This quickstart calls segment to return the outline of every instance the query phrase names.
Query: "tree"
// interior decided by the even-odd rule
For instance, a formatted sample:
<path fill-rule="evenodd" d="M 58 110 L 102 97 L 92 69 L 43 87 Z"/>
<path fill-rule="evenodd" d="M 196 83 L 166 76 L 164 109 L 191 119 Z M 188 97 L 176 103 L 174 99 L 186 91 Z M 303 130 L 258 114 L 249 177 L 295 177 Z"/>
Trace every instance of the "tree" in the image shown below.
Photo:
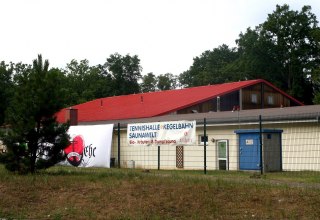
<path fill-rule="evenodd" d="M 177 86 L 177 77 L 170 73 L 165 73 L 167 74 L 162 74 L 157 77 L 157 88 L 160 90 L 171 90 L 176 88 Z"/>
<path fill-rule="evenodd" d="M 104 64 L 111 75 L 114 81 L 113 88 L 114 95 L 123 95 L 137 93 L 141 90 L 140 89 L 138 81 L 141 77 L 141 72 L 142 68 L 140 65 L 140 60 L 137 55 L 131 56 L 128 54 L 125 56 L 116 53 L 111 55 L 107 58 L 107 62 Z"/>
<path fill-rule="evenodd" d="M 268 15 L 268 19 L 253 30 L 248 29 L 246 33 L 240 35 L 237 41 L 239 48 L 240 57 L 238 61 L 239 70 L 245 73 L 247 78 L 263 78 L 272 82 L 291 95 L 305 102 L 307 104 L 311 104 L 314 92 L 312 79 L 313 69 L 319 68 L 320 60 L 319 40 L 316 36 L 319 31 L 318 22 L 315 15 L 311 11 L 311 6 L 305 6 L 299 11 L 290 10 L 289 6 L 285 4 L 282 6 L 277 5 L 276 9 L 273 13 Z"/>
<path fill-rule="evenodd" d="M 0 63 L 0 126 L 4 123 L 5 119 L 5 112 L 9 105 L 9 103 L 12 97 L 19 78 L 29 71 L 31 68 L 31 66 L 27 64 L 19 63 L 16 64 L 11 62 L 7 64 L 3 61 L 1 62 Z"/>
<path fill-rule="evenodd" d="M 113 81 L 111 76 L 103 65 L 91 66 L 89 65 L 89 61 L 85 59 L 80 61 L 73 60 L 69 63 L 67 65 L 66 69 L 64 70 L 66 75 L 66 80 L 64 86 L 67 96 L 67 106 L 73 105 L 81 103 L 95 99 L 113 95 L 112 93 L 113 89 Z"/>
<path fill-rule="evenodd" d="M 63 80 L 61 71 L 54 69 L 49 70 L 49 64 L 48 60 L 42 61 L 42 56 L 39 54 L 37 59 L 33 61 L 33 65 L 31 69 L 18 76 L 16 80 L 17 86 L 7 112 L 6 120 L 10 127 L 10 132 L 3 138 L 4 142 L 8 149 L 8 152 L 3 159 L 8 170 L 22 172 L 20 173 L 30 172 L 34 173 L 38 169 L 46 168 L 51 166 L 64 159 L 63 150 L 68 144 L 68 137 L 67 133 L 68 125 L 64 124 L 60 125 L 55 120 L 55 113 L 63 107 L 64 99 L 64 93 L 61 86 Z"/>
<path fill-rule="evenodd" d="M 229 71 L 228 70 L 229 66 L 237 59 L 237 52 L 235 48 L 230 48 L 224 44 L 216 48 L 211 51 L 206 51 L 202 53 L 199 57 L 194 58 L 192 66 L 186 71 L 179 75 L 179 80 L 181 84 L 185 87 L 198 86 L 212 84 L 222 83 L 234 80 L 234 73 Z"/>
<path fill-rule="evenodd" d="M 314 94 L 313 103 L 316 104 L 320 104 L 320 68 L 316 69 L 314 69 L 312 73 L 313 90 Z"/>
<path fill-rule="evenodd" d="M 4 122 L 5 112 L 9 104 L 9 101 L 12 95 L 13 89 L 13 69 L 12 65 L 8 65 L 3 61 L 1 62 L 0 63 L 0 124 L 1 126 Z"/>
<path fill-rule="evenodd" d="M 313 86 L 313 92 L 314 96 L 313 101 L 314 104 L 320 104 L 320 66 L 316 66 L 312 68 L 312 72 L 311 76 L 312 76 L 311 78 Z M 318 28 L 313 32 L 313 36 L 314 36 L 317 42 L 319 42 L 320 42 L 320 28 Z M 318 43 L 317 47 L 320 51 L 320 43 Z"/>
<path fill-rule="evenodd" d="M 157 79 L 155 75 L 151 72 L 152 73 L 148 73 L 148 74 L 143 76 L 142 79 L 142 83 L 140 85 L 142 93 L 143 92 L 152 92 L 156 91 L 157 83 Z"/>
<path fill-rule="evenodd" d="M 265 79 L 272 82 L 278 86 L 281 86 L 277 83 L 278 81 L 278 74 L 274 74 L 282 70 L 279 69 L 278 60 L 274 59 L 268 55 L 268 49 L 271 46 L 259 40 L 259 33 L 255 30 L 248 28 L 245 34 L 240 33 L 239 37 L 241 37 L 236 41 L 238 45 L 238 51 L 239 57 L 230 68 L 233 72 L 239 76 L 239 80 L 252 79 Z"/>

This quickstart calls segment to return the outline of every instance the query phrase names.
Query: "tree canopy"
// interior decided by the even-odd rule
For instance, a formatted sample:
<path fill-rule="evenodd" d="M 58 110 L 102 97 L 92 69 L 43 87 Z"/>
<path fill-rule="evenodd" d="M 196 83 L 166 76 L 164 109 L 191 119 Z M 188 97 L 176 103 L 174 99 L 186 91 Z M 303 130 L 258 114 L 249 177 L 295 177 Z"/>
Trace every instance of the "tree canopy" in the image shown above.
<path fill-rule="evenodd" d="M 316 17 L 311 11 L 311 6 L 306 6 L 302 7 L 301 11 L 290 10 L 289 4 L 281 6 L 277 5 L 276 9 L 273 13 L 269 14 L 267 20 L 253 29 L 249 27 L 245 33 L 240 33 L 239 38 L 236 40 L 237 48 L 230 48 L 226 45 L 219 46 L 211 51 L 206 51 L 199 56 L 194 58 L 193 65 L 186 71 L 180 74 L 179 78 L 180 84 L 187 87 L 194 86 L 221 83 L 232 81 L 261 78 L 271 82 L 284 91 L 307 104 L 320 103 L 319 87 L 320 45 L 320 31 Z"/>
<path fill-rule="evenodd" d="M 152 92 L 156 91 L 157 84 L 157 80 L 156 76 L 152 73 L 148 73 L 148 74 L 143 76 L 142 79 L 141 88 L 141 92 Z"/>
<path fill-rule="evenodd" d="M 140 60 L 137 55 L 131 56 L 128 54 L 125 56 L 115 53 L 110 56 L 105 64 L 104 64 L 111 75 L 114 82 L 113 87 L 113 95 L 120 95 L 131 94 L 140 92 L 140 87 L 138 81 L 141 77 L 142 68 L 140 65 Z"/>
<path fill-rule="evenodd" d="M 193 65 L 179 76 L 180 83 L 184 86 L 195 86 L 228 82 L 233 81 L 251 79 L 265 79 L 299 100 L 303 101 L 305 104 L 320 103 L 319 87 L 320 45 L 320 31 L 316 17 L 311 11 L 311 6 L 305 6 L 299 11 L 290 10 L 289 4 L 281 6 L 277 5 L 276 9 L 273 13 L 269 14 L 267 20 L 253 29 L 249 27 L 245 33 L 240 33 L 239 37 L 236 41 L 238 47 L 230 49 L 227 45 L 223 45 L 210 51 L 206 51 L 194 59 Z"/>
<path fill-rule="evenodd" d="M 158 90 L 171 90 L 176 88 L 177 86 L 177 77 L 170 73 L 165 73 L 167 74 L 160 74 L 157 78 L 157 86 Z"/>
<path fill-rule="evenodd" d="M 9 100 L 12 95 L 13 89 L 13 76 L 12 71 L 13 73 L 13 69 L 12 65 L 7 64 L 3 61 L 1 62 L 0 63 L 0 98 L 1 102 L 0 107 L 0 125 L 4 123 L 6 109 L 9 104 Z"/>
<path fill-rule="evenodd" d="M 179 75 L 179 80 L 182 86 L 187 87 L 197 86 L 222 83 L 238 79 L 234 74 L 229 72 L 230 65 L 235 61 L 238 56 L 237 52 L 235 48 L 230 48 L 226 45 L 222 45 L 217 48 L 214 48 L 212 51 L 208 50 L 202 53 L 199 57 L 195 57 L 192 65 L 188 70 Z"/>
<path fill-rule="evenodd" d="M 237 39 L 239 56 L 237 70 L 241 70 L 247 78 L 263 78 L 275 84 L 291 95 L 303 101 L 307 104 L 311 104 L 314 95 L 312 75 L 314 74 L 313 70 L 319 68 L 320 62 L 319 34 L 318 22 L 315 15 L 311 11 L 311 6 L 305 6 L 299 11 L 290 10 L 289 5 L 285 5 L 281 6 L 277 5 L 276 9 L 273 13 L 268 15 L 267 21 L 257 26 L 254 30 L 248 29 L 246 33 L 239 35 L 238 41 Z"/>
<path fill-rule="evenodd" d="M 64 88 L 68 97 L 66 105 L 68 106 L 77 104 L 92 100 L 98 98 L 109 96 L 112 94 L 113 84 L 111 75 L 106 71 L 104 66 L 100 65 L 94 66 L 89 66 L 89 61 L 85 59 L 78 62 L 77 60 L 71 60 L 71 62 L 67 64 L 66 68 L 63 70 L 65 79 L 64 84 Z"/>

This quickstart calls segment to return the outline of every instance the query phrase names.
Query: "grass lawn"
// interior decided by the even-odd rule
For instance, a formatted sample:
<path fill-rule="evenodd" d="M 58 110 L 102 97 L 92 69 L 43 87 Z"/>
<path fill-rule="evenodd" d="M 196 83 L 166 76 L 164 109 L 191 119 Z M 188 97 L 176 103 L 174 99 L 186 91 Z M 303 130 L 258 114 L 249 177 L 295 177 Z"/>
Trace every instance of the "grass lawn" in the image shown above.
<path fill-rule="evenodd" d="M 0 218 L 11 219 L 318 219 L 320 215 L 320 173 L 314 172 L 292 172 L 272 173 L 262 176 L 247 172 L 227 172 L 209 171 L 206 176 L 200 171 L 160 171 L 152 170 L 146 173 L 141 170 L 117 169 L 85 169 L 69 167 L 55 167 L 35 175 L 26 175 L 22 176 L 9 173 L 0 165 Z"/>

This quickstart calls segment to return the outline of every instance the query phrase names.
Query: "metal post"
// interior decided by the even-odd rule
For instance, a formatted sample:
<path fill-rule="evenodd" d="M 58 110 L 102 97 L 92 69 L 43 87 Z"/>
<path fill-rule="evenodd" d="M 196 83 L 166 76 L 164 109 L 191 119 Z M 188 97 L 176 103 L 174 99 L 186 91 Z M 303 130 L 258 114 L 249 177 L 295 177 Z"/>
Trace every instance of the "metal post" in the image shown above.
<path fill-rule="evenodd" d="M 280 171 L 283 171 L 283 167 L 282 154 L 282 133 L 279 133 L 279 137 L 280 141 L 279 139 L 280 147 Z"/>
<path fill-rule="evenodd" d="M 117 128 L 118 136 L 118 168 L 120 168 L 120 123 L 118 123 L 118 130 Z"/>
<path fill-rule="evenodd" d="M 204 174 L 208 173 L 207 172 L 206 167 L 207 169 L 206 164 L 207 161 L 206 160 L 206 149 L 207 141 L 206 126 L 206 118 L 204 118 Z"/>
<path fill-rule="evenodd" d="M 158 146 L 158 170 L 160 170 L 160 146 Z"/>
<path fill-rule="evenodd" d="M 263 165 L 264 167 L 263 160 L 263 148 L 262 144 L 263 146 L 262 139 L 262 118 L 260 114 L 259 116 L 259 131 L 260 147 L 260 166 L 261 176 L 264 172 L 263 171 Z"/>

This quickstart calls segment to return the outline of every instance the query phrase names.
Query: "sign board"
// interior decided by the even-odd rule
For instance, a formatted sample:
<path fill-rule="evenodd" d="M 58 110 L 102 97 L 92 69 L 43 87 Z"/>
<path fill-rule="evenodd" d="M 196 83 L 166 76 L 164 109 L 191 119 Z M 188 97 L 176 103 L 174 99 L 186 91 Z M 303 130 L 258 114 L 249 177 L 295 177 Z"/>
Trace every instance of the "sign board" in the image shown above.
<path fill-rule="evenodd" d="M 127 140 L 129 146 L 146 146 L 175 145 L 173 146 L 182 145 L 196 145 L 196 121 L 171 121 L 169 122 L 160 122 L 148 123 L 128 124 L 127 129 Z"/>
<path fill-rule="evenodd" d="M 110 163 L 111 147 L 112 140 L 113 124 L 109 124 L 105 125 L 75 126 L 70 126 L 68 133 L 71 139 L 71 143 L 64 151 L 67 156 L 67 161 L 63 164 L 70 164 L 74 166 L 85 167 L 110 167 Z"/>
<path fill-rule="evenodd" d="M 253 139 L 246 139 L 246 145 L 253 145 L 254 144 Z"/>

